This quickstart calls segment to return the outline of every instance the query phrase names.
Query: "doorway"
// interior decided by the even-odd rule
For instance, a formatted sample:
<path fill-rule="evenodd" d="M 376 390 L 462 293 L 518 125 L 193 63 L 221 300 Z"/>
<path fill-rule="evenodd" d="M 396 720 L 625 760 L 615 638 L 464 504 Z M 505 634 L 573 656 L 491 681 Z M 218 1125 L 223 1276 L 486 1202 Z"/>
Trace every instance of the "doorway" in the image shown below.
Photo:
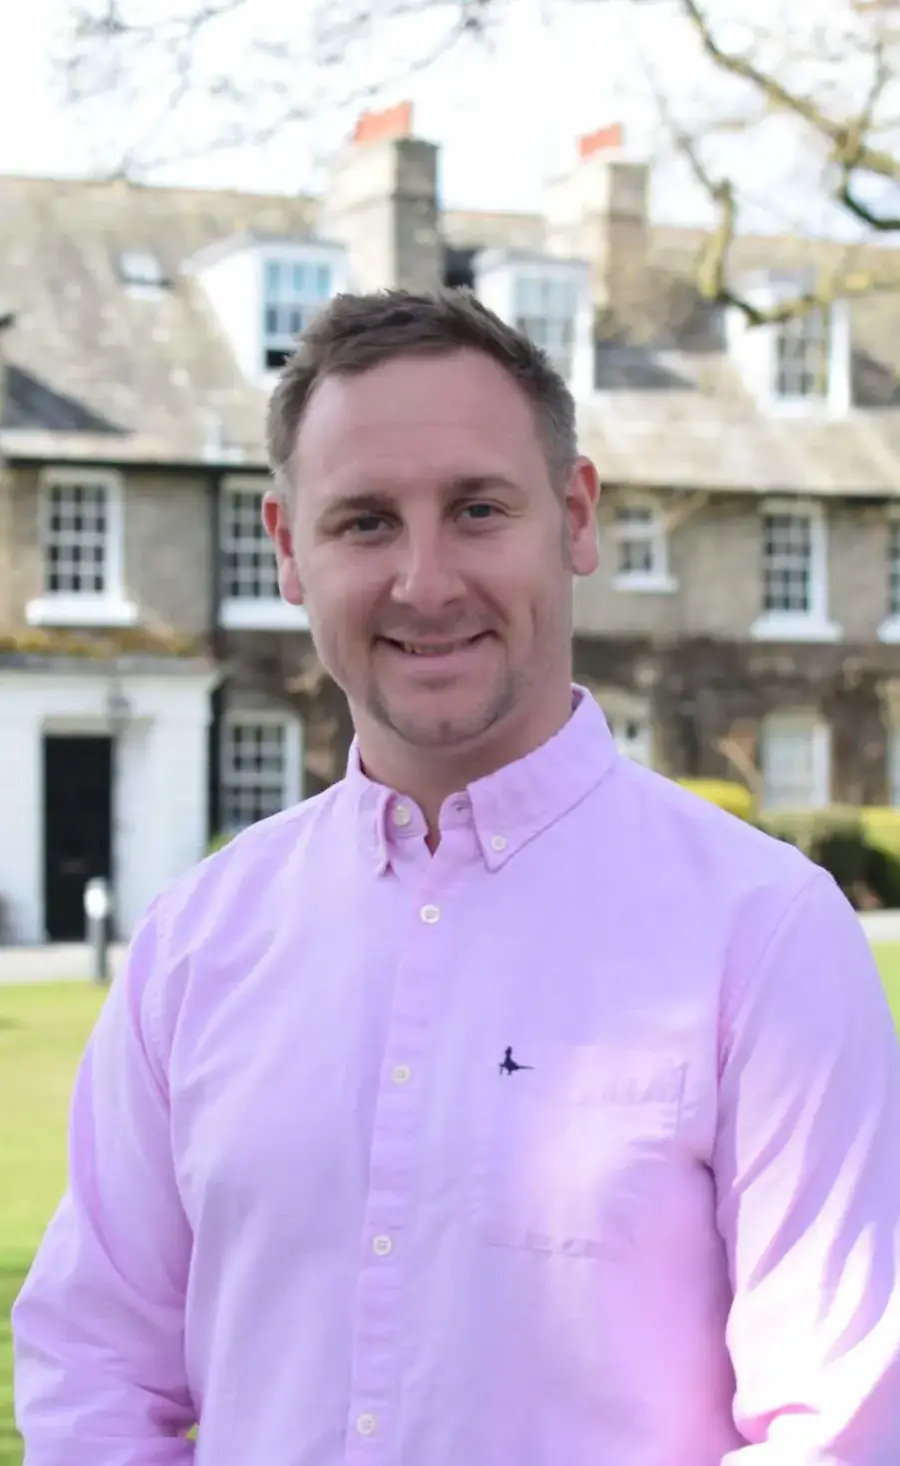
<path fill-rule="evenodd" d="M 112 880 L 112 739 L 107 736 L 46 735 L 44 739 L 44 922 L 47 939 L 52 942 L 81 942 L 85 939 L 84 888 L 89 879 L 101 877 Z"/>

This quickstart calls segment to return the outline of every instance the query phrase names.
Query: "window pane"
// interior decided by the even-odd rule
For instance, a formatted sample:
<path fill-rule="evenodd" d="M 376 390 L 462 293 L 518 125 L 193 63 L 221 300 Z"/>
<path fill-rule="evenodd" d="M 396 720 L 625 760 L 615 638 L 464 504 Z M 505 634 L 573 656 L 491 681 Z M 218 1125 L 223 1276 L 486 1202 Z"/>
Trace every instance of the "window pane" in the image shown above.
<path fill-rule="evenodd" d="M 331 294 L 331 267 L 324 263 L 313 263 L 308 260 L 286 259 L 266 262 L 265 295 L 262 309 L 264 338 L 263 345 L 263 360 L 268 364 L 285 359 L 282 353 L 290 351 L 307 324 L 311 313 Z"/>
<path fill-rule="evenodd" d="M 650 504 L 619 504 L 615 514 L 615 531 L 617 542 L 617 572 L 620 577 L 665 575 L 666 567 L 665 531 L 658 512 Z"/>
<path fill-rule="evenodd" d="M 773 808 L 808 808 L 821 802 L 820 795 L 827 786 L 828 772 L 820 767 L 820 760 L 827 755 L 827 745 L 820 727 L 812 717 L 808 719 L 776 716 L 769 719 L 763 727 L 762 746 L 762 768 L 765 804 Z"/>
<path fill-rule="evenodd" d="M 829 358 L 829 319 L 820 309 L 802 317 L 785 322 L 776 327 L 776 392 L 779 397 L 805 399 L 826 397 L 828 390 Z"/>
<path fill-rule="evenodd" d="M 107 485 L 86 482 L 52 483 L 46 490 L 43 538 L 44 587 L 47 594 L 86 595 L 105 594 L 110 588 L 108 583 L 110 554 Z"/>
<path fill-rule="evenodd" d="M 287 804 L 287 744 L 288 728 L 286 722 L 255 721 L 249 717 L 226 721 L 223 730 L 220 793 L 221 825 L 226 832 L 234 832 L 279 812 Z"/>
<path fill-rule="evenodd" d="M 527 276 L 520 276 L 516 281 L 515 290 L 516 310 L 518 314 L 525 315 L 540 314 L 540 294 L 537 281 L 533 277 Z"/>
<path fill-rule="evenodd" d="M 618 574 L 650 574 L 654 571 L 655 565 L 652 540 L 624 538 L 619 542 Z"/>
<path fill-rule="evenodd" d="M 812 609 L 813 542 L 811 521 L 809 516 L 786 513 L 765 515 L 762 528 L 763 546 L 763 605 L 766 613 L 810 615 Z"/>
<path fill-rule="evenodd" d="M 271 600 L 279 597 L 274 553 L 264 527 L 261 514 L 261 491 L 240 488 L 228 490 L 223 501 L 221 518 L 222 534 L 220 547 L 223 596 L 228 599 Z"/>
<path fill-rule="evenodd" d="M 514 283 L 514 307 L 513 318 L 517 328 L 532 339 L 548 356 L 554 368 L 566 379 L 571 378 L 573 362 L 574 320 L 577 303 L 577 289 L 571 280 L 554 278 L 551 274 L 523 274 L 516 276 Z"/>

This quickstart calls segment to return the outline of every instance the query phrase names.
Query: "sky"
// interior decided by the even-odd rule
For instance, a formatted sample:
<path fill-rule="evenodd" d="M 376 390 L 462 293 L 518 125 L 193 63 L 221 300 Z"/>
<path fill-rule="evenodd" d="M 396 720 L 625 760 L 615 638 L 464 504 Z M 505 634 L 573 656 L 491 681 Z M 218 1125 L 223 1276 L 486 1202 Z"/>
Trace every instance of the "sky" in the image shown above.
<path fill-rule="evenodd" d="M 252 40 L 283 40 L 286 13 L 300 53 L 312 0 L 250 0 L 245 21 L 213 33 L 203 60 L 207 75 L 262 82 L 251 115 L 270 116 L 280 87 L 310 98 L 316 120 L 284 129 L 269 144 L 210 152 L 205 140 L 221 136 L 226 107 L 203 103 L 186 112 L 176 136 L 169 127 L 161 74 L 146 50 L 125 60 L 123 84 L 82 113 L 65 104 L 56 57 L 70 0 L 28 0 L 16 7 L 15 30 L 7 22 L 0 39 L 0 172 L 81 175 L 114 162 L 119 139 L 143 135 L 145 157 L 156 142 L 174 161 L 148 174 L 150 180 L 290 192 L 321 186 L 322 162 L 351 128 L 361 87 L 375 76 L 385 80 L 375 104 L 414 99 L 416 133 L 441 144 L 442 197 L 448 207 L 538 210 L 547 180 L 573 167 L 579 134 L 622 121 L 631 154 L 655 157 L 654 214 L 689 222 L 710 217 L 704 198 L 672 156 L 647 93 L 648 67 L 681 119 L 691 121 L 746 105 L 745 94 L 699 66 L 696 44 L 668 4 L 649 6 L 614 0 L 510 0 L 492 45 L 469 43 L 423 71 L 408 72 L 407 59 L 429 53 L 441 39 L 448 11 L 424 25 L 389 28 L 359 41 L 343 67 L 317 70 L 252 58 Z M 809 156 L 790 129 L 776 118 L 749 136 L 731 135 L 712 156 L 739 168 L 743 185 L 744 227 L 829 229 L 817 190 L 809 185 Z M 126 0 L 126 7 L 156 17 L 182 9 L 192 0 Z M 756 13 L 782 11 L 785 0 L 755 0 Z M 354 0 L 328 0 L 334 24 Z M 709 0 L 725 15 L 739 0 Z M 817 14 L 843 0 L 813 0 Z M 739 27 L 726 34 L 740 41 Z"/>

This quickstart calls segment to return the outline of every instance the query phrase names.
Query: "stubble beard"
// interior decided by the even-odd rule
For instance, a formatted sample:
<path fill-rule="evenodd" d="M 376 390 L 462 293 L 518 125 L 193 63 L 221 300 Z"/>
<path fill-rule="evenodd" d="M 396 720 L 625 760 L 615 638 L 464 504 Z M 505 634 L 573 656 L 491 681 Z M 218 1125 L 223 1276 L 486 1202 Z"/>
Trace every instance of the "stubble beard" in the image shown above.
<path fill-rule="evenodd" d="M 485 736 L 517 706 L 522 690 L 514 674 L 507 670 L 485 705 L 463 716 L 432 719 L 407 715 L 400 708 L 393 708 L 376 683 L 371 686 L 366 709 L 372 718 L 411 747 L 423 750 L 459 750 Z"/>

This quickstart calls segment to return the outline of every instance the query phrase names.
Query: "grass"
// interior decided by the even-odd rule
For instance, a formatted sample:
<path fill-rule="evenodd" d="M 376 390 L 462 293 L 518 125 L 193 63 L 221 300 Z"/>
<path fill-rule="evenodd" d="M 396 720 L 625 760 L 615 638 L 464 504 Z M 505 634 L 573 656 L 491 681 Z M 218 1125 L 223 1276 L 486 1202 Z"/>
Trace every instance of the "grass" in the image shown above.
<path fill-rule="evenodd" d="M 78 1059 L 103 1002 L 103 989 L 74 983 L 0 988 L 0 1466 L 21 1466 L 21 1443 L 13 1425 L 9 1312 L 40 1238 L 66 1183 L 66 1120 L 69 1097 Z M 900 1031 L 900 943 L 874 948 L 888 995 Z"/>
<path fill-rule="evenodd" d="M 77 1062 L 103 1001 L 103 990 L 93 986 L 71 983 L 20 987 L 0 987 L 0 1466 L 20 1466 L 23 1452 L 12 1419 L 10 1309 L 43 1230 L 58 1201 L 66 1176 L 66 1113 Z"/>
<path fill-rule="evenodd" d="M 891 943 L 887 944 L 878 944 L 873 947 L 898 1030 L 900 1033 L 900 943 Z"/>

